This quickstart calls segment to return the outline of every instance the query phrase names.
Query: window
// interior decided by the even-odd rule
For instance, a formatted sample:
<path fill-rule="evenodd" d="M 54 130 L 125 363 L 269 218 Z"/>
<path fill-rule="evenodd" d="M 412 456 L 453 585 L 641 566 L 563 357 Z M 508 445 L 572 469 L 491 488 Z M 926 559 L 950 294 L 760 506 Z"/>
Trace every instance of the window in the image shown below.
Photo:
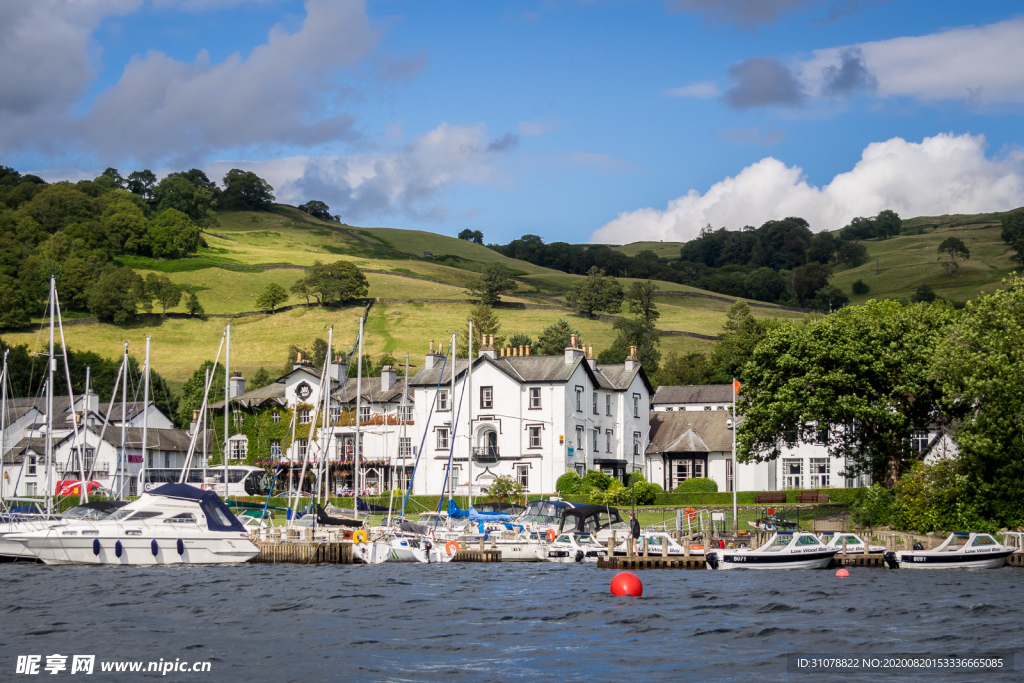
<path fill-rule="evenodd" d="M 529 389 L 530 395 L 530 402 L 529 409 L 541 409 L 541 389 L 538 387 L 534 387 Z"/>
<path fill-rule="evenodd" d="M 243 423 L 243 414 L 239 411 L 233 411 L 232 415 L 233 419 L 233 423 L 235 427 L 240 427 Z"/>
<path fill-rule="evenodd" d="M 576 426 L 576 447 L 579 451 L 583 449 L 583 426 Z"/>
<path fill-rule="evenodd" d="M 607 417 L 612 415 L 612 398 L 611 394 L 607 394 L 605 404 Z"/>
<path fill-rule="evenodd" d="M 726 462 L 726 475 L 727 491 L 733 491 L 734 483 L 733 461 L 729 458 Z"/>
<path fill-rule="evenodd" d="M 370 406 L 360 406 L 359 421 L 362 423 L 368 422 L 370 419 Z"/>
<path fill-rule="evenodd" d="M 612 451 L 612 434 L 613 434 L 612 430 L 606 430 L 605 434 L 606 440 L 606 452 L 611 453 Z"/>
<path fill-rule="evenodd" d="M 276 424 L 276 423 L 280 423 L 281 417 L 280 413 L 278 411 L 274 411 L 272 414 L 272 422 Z"/>
<path fill-rule="evenodd" d="M 412 437 L 399 437 L 399 456 L 408 456 L 412 455 Z"/>
<path fill-rule="evenodd" d="M 541 448 L 541 426 L 528 426 L 529 436 L 529 448 Z"/>
<path fill-rule="evenodd" d="M 811 488 L 828 488 L 830 485 L 830 462 L 828 458 L 812 458 L 810 461 L 810 484 Z"/>
<path fill-rule="evenodd" d="M 924 431 L 915 431 L 911 433 L 910 440 L 911 448 L 914 453 L 924 453 L 927 449 L 929 442 L 928 433 Z"/>
<path fill-rule="evenodd" d="M 306 457 L 308 446 L 308 439 L 299 439 L 295 441 L 296 445 L 296 453 L 297 457 L 302 458 Z"/>
<path fill-rule="evenodd" d="M 335 424 L 339 421 L 340 417 L 340 407 L 336 406 L 331 406 L 329 414 L 329 420 L 331 425 Z"/>
<path fill-rule="evenodd" d="M 440 450 L 449 449 L 449 430 L 446 428 L 438 428 L 436 432 L 436 448 Z"/>
<path fill-rule="evenodd" d="M 674 408 L 670 406 L 670 407 L 665 408 L 666 411 L 670 412 L 674 411 Z"/>
<path fill-rule="evenodd" d="M 829 440 L 829 431 L 827 426 L 824 427 L 817 430 L 816 435 L 816 440 L 818 444 L 827 444 Z"/>
<path fill-rule="evenodd" d="M 31 455 L 27 457 L 27 465 L 26 476 L 35 476 L 37 472 L 37 456 Z"/>
<path fill-rule="evenodd" d="M 599 414 L 599 406 L 598 408 L 599 400 L 599 394 L 595 391 L 592 397 L 592 413 L 596 415 Z"/>
<path fill-rule="evenodd" d="M 270 441 L 270 449 L 271 455 L 275 457 L 279 455 L 281 451 L 281 444 L 280 440 L 276 439 Z"/>
<path fill-rule="evenodd" d="M 717 410 L 725 410 L 726 408 L 726 406 L 719 406 L 718 405 Z"/>
<path fill-rule="evenodd" d="M 578 476 L 583 477 L 586 473 L 586 466 L 581 464 L 577 464 L 574 469 Z"/>
<path fill-rule="evenodd" d="M 230 440 L 230 453 L 229 457 L 236 460 L 245 459 L 247 448 L 247 439 L 243 438 L 241 439 L 234 439 Z"/>
<path fill-rule="evenodd" d="M 448 390 L 439 390 L 437 393 L 437 411 L 449 411 Z"/>
<path fill-rule="evenodd" d="M 582 412 L 582 394 L 583 392 L 582 387 L 576 387 L 575 391 L 576 393 L 576 412 Z"/>
<path fill-rule="evenodd" d="M 600 429 L 593 429 L 593 451 L 596 452 L 599 450 L 599 439 Z"/>
<path fill-rule="evenodd" d="M 480 386 L 480 409 L 493 409 L 493 386 Z"/>
<path fill-rule="evenodd" d="M 791 488 L 803 488 L 803 463 L 802 459 L 784 459 L 783 462 L 784 487 L 788 489 Z"/>
<path fill-rule="evenodd" d="M 524 491 L 529 491 L 529 465 L 516 465 L 516 474 L 518 483 L 523 487 Z"/>
<path fill-rule="evenodd" d="M 640 455 L 641 439 L 641 432 L 633 432 L 633 455 Z"/>
<path fill-rule="evenodd" d="M 706 411 L 710 411 L 713 409 L 712 406 L 705 406 L 704 409 Z"/>
<path fill-rule="evenodd" d="M 459 486 L 461 482 L 461 465 L 453 465 L 451 469 L 450 476 L 450 484 L 452 491 Z"/>
<path fill-rule="evenodd" d="M 640 394 L 633 394 L 633 418 L 640 418 Z"/>
<path fill-rule="evenodd" d="M 299 412 L 299 424 L 307 424 L 311 421 L 311 417 L 310 410 L 305 408 L 301 408 Z"/>
<path fill-rule="evenodd" d="M 36 482 L 26 482 L 26 496 L 33 496 L 37 495 L 38 491 Z"/>
<path fill-rule="evenodd" d="M 399 406 L 398 411 L 399 419 L 407 422 L 412 420 L 412 405 L 406 405 L 404 406 Z"/>

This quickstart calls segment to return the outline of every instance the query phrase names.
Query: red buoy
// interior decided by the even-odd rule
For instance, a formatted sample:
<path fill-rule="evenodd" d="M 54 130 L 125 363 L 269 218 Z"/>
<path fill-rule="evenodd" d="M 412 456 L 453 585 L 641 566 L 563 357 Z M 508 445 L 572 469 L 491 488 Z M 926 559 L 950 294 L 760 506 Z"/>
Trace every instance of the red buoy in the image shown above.
<path fill-rule="evenodd" d="M 641 597 L 643 593 L 643 586 L 641 580 L 634 574 L 630 572 L 621 572 L 612 579 L 610 587 L 611 593 L 616 596 L 626 596 Z"/>
<path fill-rule="evenodd" d="M 845 568 L 840 568 L 836 573 L 837 578 L 838 577 L 849 577 L 850 575 L 849 571 Z"/>

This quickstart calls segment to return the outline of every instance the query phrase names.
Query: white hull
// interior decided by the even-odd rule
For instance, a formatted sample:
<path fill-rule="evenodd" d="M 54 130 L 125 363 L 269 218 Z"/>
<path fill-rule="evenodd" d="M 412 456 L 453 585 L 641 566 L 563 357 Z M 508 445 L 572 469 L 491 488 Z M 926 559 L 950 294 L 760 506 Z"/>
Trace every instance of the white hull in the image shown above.
<path fill-rule="evenodd" d="M 756 569 L 760 570 L 779 569 L 822 569 L 827 567 L 831 561 L 831 557 L 826 558 L 802 561 L 774 562 L 736 562 L 725 560 L 719 560 L 718 570 L 745 569 Z"/>
<path fill-rule="evenodd" d="M 1008 556 L 994 557 L 982 559 L 975 559 L 965 558 L 952 561 L 938 562 L 925 562 L 915 561 L 909 552 L 905 558 L 901 551 L 897 556 L 900 569 L 991 569 L 1000 568 L 1006 564 Z"/>
<path fill-rule="evenodd" d="M 546 554 L 547 544 L 538 542 L 526 541 L 499 541 L 491 548 L 501 551 L 501 556 L 502 562 L 539 562 L 543 560 Z"/>
<path fill-rule="evenodd" d="M 182 537 L 183 553 L 177 553 L 177 537 L 157 539 L 157 554 L 153 554 L 152 538 L 136 537 L 91 537 L 61 538 L 52 533 L 44 538 L 33 538 L 26 543 L 27 550 L 36 552 L 38 559 L 47 564 L 58 565 L 77 564 L 118 565 L 224 564 L 244 562 L 258 555 L 259 549 L 248 539 L 247 535 L 234 532 L 226 532 L 222 537 L 209 534 L 194 538 Z M 99 540 L 99 554 L 94 553 L 93 539 Z M 121 555 L 117 555 L 117 541 L 121 542 Z"/>
<path fill-rule="evenodd" d="M 0 536 L 0 560 L 7 561 L 36 561 L 36 555 L 22 544 L 18 542 L 7 540 L 2 536 Z"/>

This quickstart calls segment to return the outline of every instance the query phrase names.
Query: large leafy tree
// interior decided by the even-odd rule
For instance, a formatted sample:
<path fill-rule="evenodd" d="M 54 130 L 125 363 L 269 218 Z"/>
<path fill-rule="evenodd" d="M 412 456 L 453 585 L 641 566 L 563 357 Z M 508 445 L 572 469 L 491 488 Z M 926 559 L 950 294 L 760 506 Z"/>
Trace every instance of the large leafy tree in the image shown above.
<path fill-rule="evenodd" d="M 899 235 L 902 229 L 902 220 L 898 214 L 894 211 L 886 209 L 880 212 L 874 219 L 875 233 L 879 238 L 884 240 L 891 236 L 895 236 Z"/>
<path fill-rule="evenodd" d="M 728 383 L 739 377 L 744 367 L 752 358 L 754 350 L 772 327 L 778 323 L 772 319 L 758 319 L 754 317 L 748 304 L 743 301 L 736 301 L 728 310 L 725 324 L 711 355 L 709 364 L 713 381 L 720 383 Z"/>
<path fill-rule="evenodd" d="M 153 257 L 179 258 L 198 251 L 200 244 L 200 233 L 199 229 L 186 214 L 174 208 L 170 208 L 161 212 L 150 224 L 148 231 Z"/>
<path fill-rule="evenodd" d="M 138 305 L 152 301 L 146 297 L 144 280 L 130 268 L 123 267 L 101 275 L 89 290 L 88 299 L 89 310 L 101 320 L 121 325 L 135 319 Z"/>
<path fill-rule="evenodd" d="M 971 257 L 969 250 L 962 240 L 956 237 L 951 237 L 946 238 L 939 246 L 937 250 L 940 255 L 938 259 L 948 258 L 949 260 L 944 264 L 950 277 L 955 277 L 957 271 L 962 260 L 967 260 Z"/>
<path fill-rule="evenodd" d="M 127 197 L 119 196 L 112 199 L 107 205 L 102 214 L 100 221 L 103 230 L 118 252 L 135 253 L 148 250 L 149 246 L 146 217 L 141 208 Z"/>
<path fill-rule="evenodd" d="M 626 294 L 626 299 L 630 312 L 646 323 L 652 329 L 654 324 L 660 317 L 654 298 L 654 293 L 659 290 L 658 286 L 650 280 L 633 282 Z"/>
<path fill-rule="evenodd" d="M 221 201 L 224 208 L 234 210 L 268 210 L 274 199 L 273 188 L 270 184 L 252 172 L 232 168 L 223 178 L 225 187 Z"/>
<path fill-rule="evenodd" d="M 895 301 L 872 301 L 860 307 L 846 308 L 827 316 L 813 317 L 805 325 L 781 324 L 768 331 L 743 369 L 742 412 L 747 416 L 738 431 L 739 450 L 743 461 L 777 459 L 783 439 L 814 443 L 818 430 L 828 428 L 830 456 L 846 458 L 848 473 L 867 472 L 891 487 L 914 454 L 909 443 L 911 432 L 946 420 L 939 404 L 942 389 L 928 374 L 935 348 L 957 316 L 950 306 L 919 304 L 906 307 Z"/>
<path fill-rule="evenodd" d="M 483 304 L 479 304 L 472 307 L 470 314 L 473 324 L 473 348 L 474 356 L 478 353 L 483 343 L 484 335 L 495 335 L 495 348 L 501 348 L 505 342 L 505 337 L 499 334 L 501 327 L 500 319 L 491 307 Z M 464 357 L 467 355 L 469 339 L 468 334 L 468 324 L 460 330 L 457 345 L 458 356 Z"/>
<path fill-rule="evenodd" d="M 220 401 L 224 401 L 225 374 L 224 367 L 219 363 L 215 364 L 211 361 L 205 361 L 182 386 L 182 391 L 176 421 L 181 428 L 187 428 L 192 420 L 194 410 L 199 410 L 202 406 L 206 380 L 206 373 L 208 369 L 212 375 L 211 385 L 208 396 L 208 405 Z"/>
<path fill-rule="evenodd" d="M 155 299 L 161 307 L 164 317 L 168 308 L 173 308 L 180 303 L 182 296 L 182 291 L 176 284 L 172 282 L 168 276 L 150 272 L 147 276 L 145 283 L 145 289 L 147 297 L 151 299 Z"/>
<path fill-rule="evenodd" d="M 151 199 L 153 196 L 153 189 L 156 184 L 156 176 L 150 169 L 145 169 L 141 171 L 134 171 L 128 175 L 126 185 L 128 190 L 137 195 L 145 199 Z"/>
<path fill-rule="evenodd" d="M 934 355 L 930 376 L 941 385 L 946 408 L 959 418 L 956 437 L 965 469 L 975 488 L 989 507 L 983 513 L 1005 524 L 1015 525 L 1024 523 L 1024 380 L 1024 279 L 1014 275 L 1007 288 L 968 302 L 963 317 L 949 329 Z"/>
<path fill-rule="evenodd" d="M 572 309 L 581 314 L 591 318 L 598 312 L 620 313 L 624 294 L 622 287 L 615 278 L 606 276 L 602 271 L 593 266 L 588 273 L 587 277 L 575 284 L 565 295 L 566 302 Z"/>
<path fill-rule="evenodd" d="M 488 306 L 493 306 L 501 301 L 501 295 L 516 291 L 517 285 L 510 272 L 504 264 L 492 262 L 486 265 L 481 277 L 472 282 L 469 288 L 470 293 L 480 298 L 481 304 Z"/>
<path fill-rule="evenodd" d="M 566 319 L 560 317 L 556 322 L 544 329 L 539 336 L 538 340 L 536 353 L 539 355 L 559 355 L 563 354 L 565 349 L 570 346 L 572 334 L 578 335 L 579 331 L 572 327 Z"/>
<path fill-rule="evenodd" d="M 368 292 L 368 281 L 355 265 L 346 261 L 338 261 L 326 264 L 316 260 L 305 272 L 305 276 L 294 284 L 291 291 L 301 296 L 315 296 L 320 305 L 340 304 L 355 298 L 365 297 Z"/>
<path fill-rule="evenodd" d="M 1007 243 L 1014 252 L 1011 259 L 1019 264 L 1024 265 L 1024 212 L 1019 211 L 1003 217 L 1001 220 L 1001 237 L 1004 242 Z"/>
<path fill-rule="evenodd" d="M 214 193 L 201 182 L 194 182 L 183 174 L 175 173 L 169 175 L 160 181 L 154 189 L 154 199 L 156 203 L 156 210 L 161 213 L 169 209 L 175 209 L 186 215 L 196 225 L 207 226 L 213 222 L 212 210 L 214 203 Z"/>
<path fill-rule="evenodd" d="M 0 328 L 13 328 L 26 325 L 30 322 L 31 310 L 31 301 L 21 286 L 14 278 L 0 274 Z"/>
<path fill-rule="evenodd" d="M 328 221 L 332 221 L 336 219 L 330 212 L 330 208 L 325 202 L 318 200 L 311 200 L 298 206 L 297 208 L 313 217 Z"/>
<path fill-rule="evenodd" d="M 281 285 L 272 282 L 268 284 L 257 298 L 256 303 L 257 310 L 268 311 L 273 314 L 278 306 L 285 302 L 289 297 L 288 293 Z"/>

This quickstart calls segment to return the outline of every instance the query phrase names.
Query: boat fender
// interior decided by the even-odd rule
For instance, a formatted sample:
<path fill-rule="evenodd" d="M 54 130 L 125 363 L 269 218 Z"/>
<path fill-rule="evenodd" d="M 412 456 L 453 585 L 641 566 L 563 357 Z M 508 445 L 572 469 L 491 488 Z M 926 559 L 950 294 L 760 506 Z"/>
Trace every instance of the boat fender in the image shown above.
<path fill-rule="evenodd" d="M 185 550 L 183 542 L 181 538 L 180 537 L 177 541 L 176 548 L 179 555 L 181 556 L 184 554 L 184 550 Z"/>
<path fill-rule="evenodd" d="M 706 558 L 707 564 L 713 569 L 717 570 L 719 566 L 719 561 L 717 552 L 709 552 Z"/>
<path fill-rule="evenodd" d="M 913 545 L 913 550 L 925 550 L 923 544 L 919 542 L 915 542 Z"/>
<path fill-rule="evenodd" d="M 123 547 L 121 541 L 117 540 L 115 544 L 115 553 L 116 557 L 121 558 L 123 551 Z"/>
<path fill-rule="evenodd" d="M 556 535 L 553 529 L 548 529 L 546 535 L 548 542 L 554 542 Z"/>
<path fill-rule="evenodd" d="M 352 539 L 355 544 L 362 544 L 367 542 L 367 535 L 365 530 L 360 529 L 356 531 L 353 535 Z"/>
<path fill-rule="evenodd" d="M 489 530 L 488 530 L 484 532 L 483 539 L 485 541 L 489 540 Z"/>
<path fill-rule="evenodd" d="M 578 562 L 582 562 L 584 558 L 584 552 L 581 550 L 577 550 L 575 556 L 575 560 L 578 564 Z"/>
<path fill-rule="evenodd" d="M 154 538 L 151 542 L 151 551 L 154 557 L 156 557 L 159 553 L 159 547 L 157 542 Z"/>
<path fill-rule="evenodd" d="M 458 542 L 454 540 L 450 540 L 445 546 L 445 550 L 448 555 L 452 555 L 456 553 L 460 550 L 460 546 Z"/>
<path fill-rule="evenodd" d="M 101 548 L 100 543 L 98 538 L 94 538 L 92 546 L 92 550 L 94 555 L 99 556 Z"/>
<path fill-rule="evenodd" d="M 898 560 L 894 551 L 888 551 L 883 554 L 883 558 L 887 566 L 891 569 L 895 569 L 899 568 L 899 564 Z"/>

